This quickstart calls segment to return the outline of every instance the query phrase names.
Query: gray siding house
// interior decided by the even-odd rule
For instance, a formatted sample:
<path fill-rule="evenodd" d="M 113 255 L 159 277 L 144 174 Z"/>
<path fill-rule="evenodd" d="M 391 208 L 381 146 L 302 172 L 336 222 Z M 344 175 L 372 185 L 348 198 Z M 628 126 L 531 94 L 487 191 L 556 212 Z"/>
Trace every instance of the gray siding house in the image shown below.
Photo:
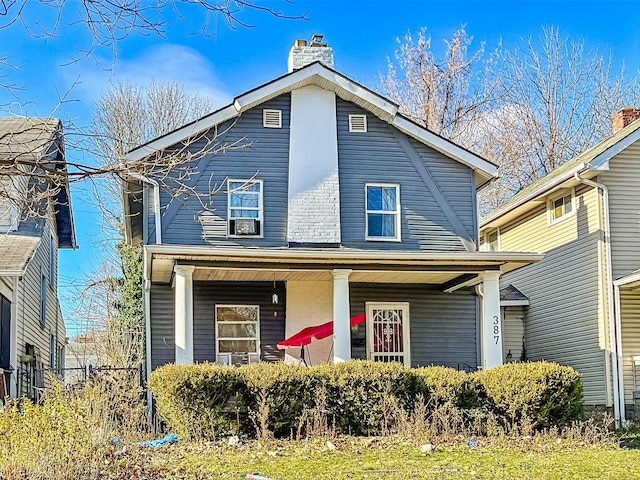
<path fill-rule="evenodd" d="M 68 187 L 60 189 L 55 196 L 37 215 L 25 215 L 22 200 L 35 183 L 24 176 L 18 177 L 4 174 L 0 179 L 0 385 L 0 396 L 37 396 L 35 388 L 42 385 L 43 377 L 38 373 L 45 369 L 62 367 L 64 361 L 65 327 L 59 303 L 57 285 L 59 248 L 75 248 L 75 234 Z M 66 169 L 61 121 L 54 119 L 12 117 L 0 119 L 0 160 L 12 166 L 17 159 L 22 162 L 33 162 L 51 161 L 52 168 Z"/>
<path fill-rule="evenodd" d="M 525 301 L 502 305 L 506 328 L 523 333 L 525 356 L 529 360 L 544 359 L 570 365 L 582 373 L 586 405 L 611 409 L 619 425 L 626 418 L 638 417 L 640 392 L 640 250 L 638 243 L 640 232 L 640 126 L 639 109 L 624 109 L 614 115 L 614 132 L 612 136 L 576 157 L 532 184 L 481 220 L 482 248 L 488 251 L 532 251 L 545 254 L 543 261 L 503 276 L 500 283 L 503 288 L 518 291 Z"/>
<path fill-rule="evenodd" d="M 306 327 L 333 321 L 333 336 L 312 341 L 307 351 L 306 363 L 337 362 L 359 357 L 415 365 L 439 364 L 457 368 L 492 367 L 503 362 L 498 280 L 503 273 L 540 259 L 539 254 L 478 252 L 476 189 L 492 179 L 496 166 L 415 124 L 398 113 L 398 105 L 333 70 L 333 51 L 316 36 L 310 43 L 298 40 L 290 52 L 290 72 L 235 98 L 232 103 L 207 116 L 131 151 L 126 158 L 132 163 L 152 156 L 190 155 L 190 171 L 179 194 L 167 187 L 167 179 L 132 177 L 124 190 L 128 240 L 144 248 L 147 371 L 167 363 L 280 361 L 286 356 L 277 344 Z M 351 326 L 351 317 L 366 314 L 365 323 Z M 299 348 L 286 351 L 288 359 L 299 357 Z M 214 155 L 201 148 L 215 144 L 219 149 Z"/>

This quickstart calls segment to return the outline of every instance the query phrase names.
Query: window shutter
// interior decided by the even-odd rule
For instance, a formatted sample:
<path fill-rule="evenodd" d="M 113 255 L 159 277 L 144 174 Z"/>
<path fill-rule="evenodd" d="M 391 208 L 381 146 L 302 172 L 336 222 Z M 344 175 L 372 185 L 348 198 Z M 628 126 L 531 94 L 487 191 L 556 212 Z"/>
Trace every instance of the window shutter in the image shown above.
<path fill-rule="evenodd" d="M 367 132 L 367 119 L 366 115 L 349 115 L 349 132 Z"/>
<path fill-rule="evenodd" d="M 263 126 L 267 128 L 282 128 L 282 110 L 275 110 L 263 109 Z"/>

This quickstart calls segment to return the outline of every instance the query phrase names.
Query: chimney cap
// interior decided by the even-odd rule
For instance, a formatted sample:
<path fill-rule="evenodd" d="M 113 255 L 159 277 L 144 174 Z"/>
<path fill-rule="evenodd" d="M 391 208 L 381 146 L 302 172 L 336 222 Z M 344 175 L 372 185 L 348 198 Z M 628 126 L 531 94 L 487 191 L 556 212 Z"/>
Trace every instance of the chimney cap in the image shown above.
<path fill-rule="evenodd" d="M 323 41 L 324 35 L 322 34 L 317 34 L 317 33 L 312 35 L 311 39 L 310 46 L 319 47 L 326 47 L 327 43 Z"/>
<path fill-rule="evenodd" d="M 307 46 L 307 41 L 302 39 L 299 39 L 295 41 L 295 47 L 303 47 Z"/>

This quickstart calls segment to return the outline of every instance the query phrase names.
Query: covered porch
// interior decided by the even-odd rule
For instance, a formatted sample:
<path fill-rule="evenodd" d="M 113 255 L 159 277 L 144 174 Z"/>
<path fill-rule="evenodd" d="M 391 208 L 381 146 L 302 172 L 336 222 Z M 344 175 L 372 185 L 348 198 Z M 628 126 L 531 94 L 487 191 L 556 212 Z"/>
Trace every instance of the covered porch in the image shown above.
<path fill-rule="evenodd" d="M 367 251 L 338 248 L 306 249 L 250 249 L 152 245 L 145 247 L 144 263 L 148 371 L 161 364 L 171 362 L 186 364 L 202 361 L 234 363 L 237 358 L 250 362 L 281 360 L 284 356 L 276 344 L 306 327 L 333 321 L 333 335 L 310 343 L 307 358 L 311 363 L 340 362 L 355 358 L 366 358 L 381 361 L 398 361 L 407 365 L 441 364 L 451 366 L 462 363 L 475 367 L 490 368 L 503 363 L 503 336 L 499 283 L 501 274 L 539 260 L 541 255 L 495 252 L 455 252 L 451 253 Z M 365 313 L 365 322 L 352 328 L 349 318 Z M 292 349 L 290 357 L 299 357 L 299 350 Z"/>

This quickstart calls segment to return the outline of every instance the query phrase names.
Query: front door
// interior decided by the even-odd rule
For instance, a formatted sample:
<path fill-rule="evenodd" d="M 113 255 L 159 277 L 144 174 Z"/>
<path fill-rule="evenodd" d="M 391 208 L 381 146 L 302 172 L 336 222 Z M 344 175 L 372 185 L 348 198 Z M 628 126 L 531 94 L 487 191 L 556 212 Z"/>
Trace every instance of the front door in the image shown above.
<path fill-rule="evenodd" d="M 373 361 L 390 362 L 398 362 L 410 367 L 409 334 L 409 304 L 405 302 L 381 303 L 367 302 L 367 320 L 368 358 Z"/>

